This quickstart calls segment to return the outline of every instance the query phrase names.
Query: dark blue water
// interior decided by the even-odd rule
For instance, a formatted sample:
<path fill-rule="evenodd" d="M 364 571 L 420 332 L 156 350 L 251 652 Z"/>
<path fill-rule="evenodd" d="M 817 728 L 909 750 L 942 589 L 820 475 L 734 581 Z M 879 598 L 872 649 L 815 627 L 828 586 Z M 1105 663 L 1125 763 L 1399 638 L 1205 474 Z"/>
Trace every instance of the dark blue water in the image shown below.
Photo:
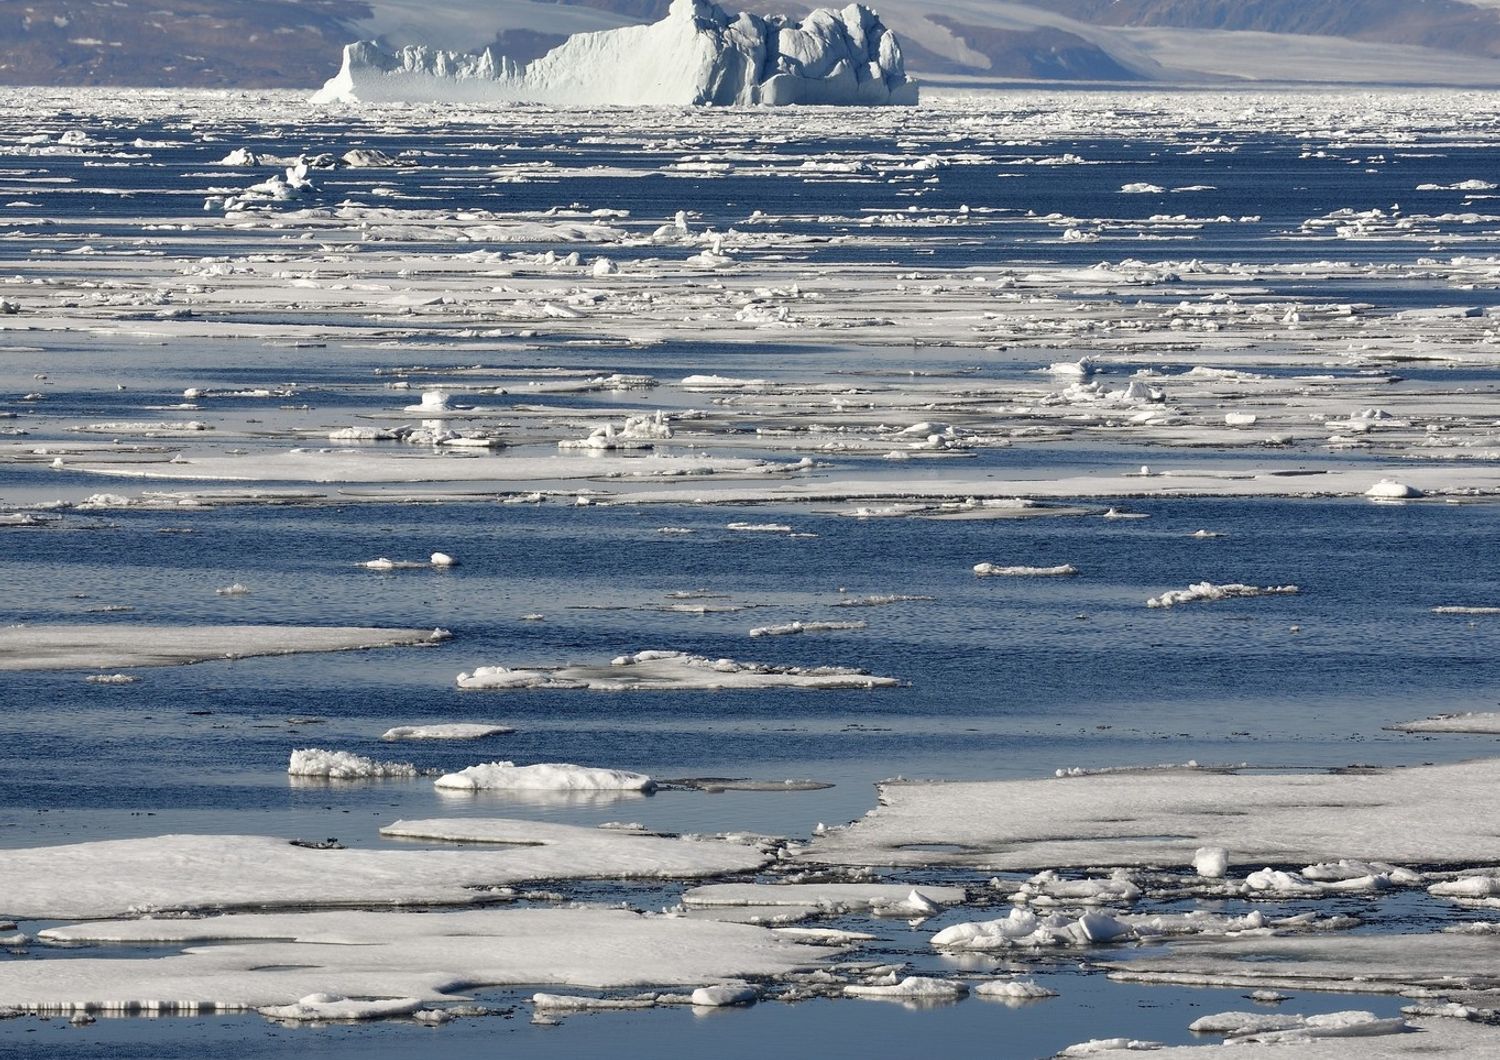
<path fill-rule="evenodd" d="M 283 772 L 291 748 L 317 744 L 449 770 L 493 757 L 612 765 L 662 776 L 808 776 L 837 783 L 832 792 L 719 796 L 675 793 L 581 812 L 628 813 L 658 827 L 754 827 L 804 834 L 818 820 L 849 820 L 871 805 L 870 782 L 895 774 L 943 777 L 1040 776 L 1060 766 L 1188 761 L 1314 766 L 1451 759 L 1484 752 L 1492 738 L 1395 735 L 1381 726 L 1434 712 L 1492 708 L 1500 678 L 1500 620 L 1431 614 L 1431 606 L 1500 600 L 1499 533 L 1492 505 L 1174 499 L 1133 503 L 1149 519 L 1122 521 L 1085 517 L 983 522 L 849 519 L 802 510 L 383 504 L 69 516 L 56 528 L 7 530 L 0 574 L 7 586 L 0 621 L 357 624 L 453 629 L 456 638 L 442 647 L 258 659 L 146 670 L 133 686 L 90 686 L 76 672 L 8 674 L 0 740 L 0 843 L 33 843 L 113 833 L 121 812 L 150 810 L 171 820 L 134 821 L 130 829 L 224 828 L 238 811 L 289 812 L 299 828 L 324 807 L 402 815 L 516 809 L 504 798 L 440 799 L 424 780 L 289 788 Z M 792 665 L 844 664 L 903 679 L 904 688 L 872 691 L 458 692 L 453 676 L 476 666 L 596 662 L 650 647 Z M 1300 585 L 1301 594 L 1148 610 L 1145 598 L 1201 580 Z M 469 719 L 509 723 L 519 731 L 479 744 L 379 742 L 389 725 Z M 866 630 L 751 640 L 749 628 L 797 619 L 866 620 Z M 463 559 L 455 570 L 374 573 L 355 566 L 376 554 L 416 559 L 439 547 Z M 1078 578 L 976 579 L 969 568 L 978 562 L 1078 566 Z M 749 610 L 705 615 L 665 613 L 669 593 L 705 589 Z M 782 519 L 817 538 L 736 534 L 722 529 L 732 519 Z M 883 607 L 834 608 L 843 588 L 851 595 L 897 592 L 935 597 Z M 213 590 L 237 580 L 254 592 L 226 599 Z M 658 526 L 696 527 L 695 535 L 660 535 Z M 132 612 L 87 613 L 107 604 Z M 1202 527 L 1226 536 L 1193 539 Z"/>

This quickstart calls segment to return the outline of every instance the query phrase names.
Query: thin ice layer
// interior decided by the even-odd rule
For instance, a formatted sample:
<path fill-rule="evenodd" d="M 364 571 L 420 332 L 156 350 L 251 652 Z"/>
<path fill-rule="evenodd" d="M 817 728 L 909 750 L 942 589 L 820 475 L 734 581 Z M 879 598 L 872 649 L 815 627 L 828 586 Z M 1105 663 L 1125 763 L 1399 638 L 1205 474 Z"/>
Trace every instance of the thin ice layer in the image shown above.
<path fill-rule="evenodd" d="M 542 983 L 594 988 L 664 985 L 691 986 L 748 976 L 774 976 L 810 965 L 830 951 L 784 939 L 755 926 L 637 914 L 620 909 L 579 907 L 560 909 L 493 909 L 432 913 L 352 911 L 231 915 L 201 919 L 129 920 L 50 928 L 51 941 L 186 944 L 191 947 L 179 955 L 0 962 L 0 1006 L 66 1012 L 148 999 L 172 999 L 182 1012 L 288 1004 L 319 992 L 358 998 L 450 999 L 473 987 Z"/>
<path fill-rule="evenodd" d="M 495 887 L 542 879 L 701 877 L 756 869 L 768 859 L 758 848 L 711 839 L 689 840 L 549 823 L 506 821 L 503 849 L 450 851 L 373 849 L 311 849 L 266 836 L 174 835 L 10 850 L 0 862 L 0 914 L 17 919 L 60 919 L 120 916 L 157 910 L 256 909 L 341 906 L 377 903 L 467 904 L 485 900 Z"/>
<path fill-rule="evenodd" d="M 856 823 L 815 836 L 800 856 L 819 863 L 873 865 L 961 864 L 1001 869 L 1191 863 L 1198 848 L 1211 845 L 1226 848 L 1230 864 L 1302 864 L 1343 857 L 1411 864 L 1492 862 L 1496 852 L 1493 826 L 1475 807 L 1488 805 L 1500 776 L 1500 758 L 1465 763 L 1334 774 L 1249 775 L 1189 768 L 1110 773 L 1013 781 L 882 785 L 879 806 Z"/>
<path fill-rule="evenodd" d="M 457 676 L 458 687 L 466 689 L 584 689 L 607 691 L 687 689 L 748 689 L 782 687 L 818 689 L 865 689 L 897 686 L 901 682 L 895 678 L 871 675 L 861 670 L 831 666 L 809 667 L 784 666 L 702 657 L 681 652 L 652 650 L 616 657 L 606 666 L 584 664 L 516 669 L 500 666 L 483 666 Z"/>
<path fill-rule="evenodd" d="M 322 652 L 426 644 L 445 638 L 430 630 L 270 625 L 186 625 L 104 624 L 31 624 L 0 627 L 0 671 L 87 669 L 170 666 L 214 660 L 310 652 Z"/>

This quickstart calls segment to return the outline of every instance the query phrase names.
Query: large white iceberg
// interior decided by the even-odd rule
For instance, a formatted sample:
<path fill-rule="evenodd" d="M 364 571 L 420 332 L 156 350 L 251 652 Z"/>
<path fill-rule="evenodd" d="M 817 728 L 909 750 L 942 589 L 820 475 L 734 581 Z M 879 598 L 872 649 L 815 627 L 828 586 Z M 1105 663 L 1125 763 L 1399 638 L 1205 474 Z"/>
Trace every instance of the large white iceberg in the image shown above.
<path fill-rule="evenodd" d="M 708 0 L 673 0 L 667 17 L 656 23 L 574 35 L 542 57 L 522 65 L 489 48 L 477 53 L 457 53 L 412 45 L 393 52 L 367 40 L 345 46 L 341 71 L 313 96 L 314 103 L 455 101 L 478 103 L 532 102 L 559 105 L 737 105 L 758 104 L 911 105 L 917 102 L 917 84 L 906 77 L 900 45 L 874 12 L 858 3 L 839 11 L 818 8 L 799 23 L 782 16 L 731 14 Z"/>

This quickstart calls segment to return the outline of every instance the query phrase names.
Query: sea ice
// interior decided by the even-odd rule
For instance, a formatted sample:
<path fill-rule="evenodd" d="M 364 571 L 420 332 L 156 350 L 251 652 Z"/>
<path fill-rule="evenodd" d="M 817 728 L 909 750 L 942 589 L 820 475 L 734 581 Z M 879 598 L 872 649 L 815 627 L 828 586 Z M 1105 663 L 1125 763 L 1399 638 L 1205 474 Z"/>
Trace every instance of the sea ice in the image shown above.
<path fill-rule="evenodd" d="M 642 878 L 688 878 L 756 870 L 769 856 L 756 846 L 713 839 L 676 839 L 632 832 L 527 821 L 476 819 L 398 822 L 381 830 L 386 836 L 495 844 L 497 849 L 422 851 L 378 848 L 312 849 L 265 836 L 174 835 L 12 850 L 0 862 L 0 897 L 6 915 L 21 919 L 80 919 L 172 910 L 263 909 L 380 904 L 467 904 L 482 901 L 499 886 L 545 879 Z"/>
<path fill-rule="evenodd" d="M 291 1004 L 259 1007 L 260 1014 L 272 1019 L 291 1021 L 357 1021 L 389 1018 L 413 1014 L 425 1004 L 419 998 L 392 998 L 365 1000 L 356 1000 L 334 994 L 316 993 L 305 996 Z"/>
<path fill-rule="evenodd" d="M 1160 596 L 1148 599 L 1147 606 L 1151 608 L 1168 608 L 1184 603 L 1275 595 L 1286 595 L 1299 593 L 1299 588 L 1294 585 L 1259 587 L 1240 583 L 1218 584 L 1205 581 L 1190 585 L 1187 589 L 1164 592 Z"/>
<path fill-rule="evenodd" d="M 920 976 L 908 976 L 897 981 L 886 984 L 851 984 L 845 987 L 844 992 L 848 996 L 864 998 L 906 1000 L 955 1000 L 968 994 L 968 987 L 963 983 L 951 980 Z"/>
<path fill-rule="evenodd" d="M 184 626 L 111 623 L 107 624 L 25 624 L 0 627 L 0 671 L 84 669 L 101 670 L 120 667 L 172 666 L 206 661 L 274 655 L 434 644 L 447 638 L 439 631 L 376 628 L 257 625 L 202 625 Z"/>
<path fill-rule="evenodd" d="M 988 562 L 981 562 L 973 567 L 974 574 L 981 577 L 998 576 L 1023 577 L 1054 576 L 1073 576 L 1078 574 L 1077 568 L 1070 564 L 1043 567 L 1039 566 L 1001 566 Z"/>
<path fill-rule="evenodd" d="M 721 1007 L 753 1004 L 758 998 L 758 991 L 752 986 L 743 982 L 719 984 L 695 989 L 691 995 L 691 1004 L 701 1007 Z"/>
<path fill-rule="evenodd" d="M 771 907 L 776 906 L 815 907 L 823 910 L 872 912 L 876 915 L 908 918 L 934 915 L 944 907 L 962 903 L 966 896 L 962 887 L 932 886 L 914 887 L 908 884 L 819 883 L 805 884 L 764 884 L 727 883 L 702 885 L 685 891 L 682 901 L 687 908 L 704 909 L 731 907 Z"/>
<path fill-rule="evenodd" d="M 1010 1000 L 1031 1000 L 1058 996 L 1057 991 L 1044 987 L 1032 980 L 992 980 L 977 984 L 973 989 L 974 996 Z"/>
<path fill-rule="evenodd" d="M 975 782 L 881 784 L 880 805 L 854 824 L 817 833 L 795 856 L 821 864 L 894 865 L 958 864 L 1008 870 L 1074 866 L 1184 865 L 1205 845 L 1224 846 L 1239 864 L 1310 864 L 1343 857 L 1400 864 L 1486 864 L 1495 860 L 1493 841 L 1470 807 L 1482 804 L 1490 785 L 1500 782 L 1500 759 L 1347 773 L 1245 774 L 1197 769 L 1125 771 L 1075 777 Z"/>
<path fill-rule="evenodd" d="M 53 1014 L 92 1011 L 221 1011 L 309 1003 L 308 1019 L 325 1005 L 343 1005 L 336 998 L 458 1000 L 472 987 L 548 984 L 594 989 L 690 986 L 782 975 L 813 965 L 833 951 L 780 937 L 760 927 L 684 918 L 640 915 L 626 910 L 578 906 L 567 908 L 486 909 L 445 912 L 342 911 L 227 915 L 201 919 L 105 921 L 49 929 L 49 939 L 63 943 L 99 941 L 141 945 L 166 944 L 188 948 L 162 957 L 149 952 L 42 962 L 0 962 L 0 1005 Z"/>
<path fill-rule="evenodd" d="M 577 664 L 546 668 L 512 669 L 501 666 L 480 667 L 457 676 L 458 687 L 466 689 L 587 689 L 605 691 L 688 689 L 746 689 L 788 687 L 815 689 L 866 689 L 898 686 L 899 679 L 876 676 L 851 668 L 779 666 L 722 659 L 715 660 L 673 651 L 644 651 L 615 658 L 608 666 Z"/>
<path fill-rule="evenodd" d="M 478 723 L 442 723 L 391 727 L 380 738 L 387 741 L 410 740 L 466 740 L 510 733 L 516 731 L 510 726 Z"/>
<path fill-rule="evenodd" d="M 519 789 L 558 791 L 595 791 L 602 790 L 651 792 L 657 786 L 650 776 L 618 770 L 549 763 L 518 766 L 508 760 L 471 766 L 439 777 L 435 782 L 438 788 L 469 791 Z"/>
<path fill-rule="evenodd" d="M 1388 726 L 1393 730 L 1409 732 L 1438 733 L 1500 734 L 1500 712 L 1468 712 L 1435 715 L 1422 719 L 1399 723 Z"/>
<path fill-rule="evenodd" d="M 307 748 L 292 751 L 287 771 L 289 775 L 300 777 L 318 777 L 336 780 L 350 780 L 417 776 L 419 771 L 411 763 L 384 762 L 342 751 Z"/>

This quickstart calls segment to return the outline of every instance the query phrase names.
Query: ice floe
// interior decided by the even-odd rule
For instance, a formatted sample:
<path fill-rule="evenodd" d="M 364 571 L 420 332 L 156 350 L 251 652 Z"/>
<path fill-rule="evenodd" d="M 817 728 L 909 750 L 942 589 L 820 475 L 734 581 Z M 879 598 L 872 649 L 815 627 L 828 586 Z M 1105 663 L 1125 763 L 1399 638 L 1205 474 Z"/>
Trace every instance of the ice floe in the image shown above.
<path fill-rule="evenodd" d="M 1071 576 L 1078 574 L 1077 568 L 1070 564 L 1064 564 L 1052 566 L 1002 566 L 987 562 L 981 562 L 972 568 L 977 577 L 1026 577 Z"/>
<path fill-rule="evenodd" d="M 382 734 L 381 739 L 388 741 L 411 740 L 469 740 L 515 732 L 511 726 L 479 723 L 435 723 L 392 727 Z"/>
<path fill-rule="evenodd" d="M 313 748 L 292 750 L 287 771 L 290 776 L 322 778 L 334 780 L 353 780 L 417 776 L 419 771 L 412 764 L 374 760 L 348 752 Z"/>
<path fill-rule="evenodd" d="M 1168 591 L 1147 600 L 1147 606 L 1151 608 L 1168 608 L 1186 603 L 1277 595 L 1291 595 L 1299 592 L 1299 586 L 1288 585 L 1260 587 L 1238 583 L 1217 584 L 1206 581 L 1190 585 L 1187 589 Z"/>
<path fill-rule="evenodd" d="M 107 1012 L 197 1013 L 288 1006 L 265 1015 L 290 1019 L 363 1018 L 414 1011 L 422 1003 L 464 1000 L 464 991 L 475 987 L 545 984 L 597 989 L 660 986 L 690 987 L 786 974 L 814 964 L 831 951 L 780 937 L 755 926 L 638 914 L 618 909 L 575 907 L 417 913 L 352 911 L 228 915 L 209 918 L 107 921 L 50 929 L 51 941 L 186 945 L 185 951 L 164 956 L 87 957 L 42 963 L 10 962 L 0 965 L 0 1004 L 40 1013 Z"/>
<path fill-rule="evenodd" d="M 342 627 L 247 625 L 39 624 L 0 626 L 0 670 L 51 670 L 165 666 L 270 655 L 339 651 L 432 644 L 447 639 L 445 631 Z"/>
<path fill-rule="evenodd" d="M 438 777 L 435 783 L 438 788 L 465 791 L 527 789 L 568 792 L 605 790 L 650 792 L 655 789 L 655 781 L 647 775 L 617 770 L 548 763 L 519 766 L 507 760 L 476 765 Z"/>
<path fill-rule="evenodd" d="M 814 689 L 864 689 L 899 686 L 897 678 L 875 676 L 856 669 L 832 666 L 820 667 L 781 666 L 724 659 L 715 660 L 673 651 L 644 651 L 614 658 L 607 666 L 577 664 L 546 668 L 514 669 L 501 666 L 483 666 L 457 676 L 458 687 L 466 689 L 587 689 L 605 691 L 688 689 L 746 689 L 787 687 Z"/>
<path fill-rule="evenodd" d="M 1485 863 L 1495 856 L 1482 824 L 1467 810 L 1500 775 L 1500 758 L 1458 764 L 1328 773 L 1260 774 L 1191 769 L 1128 771 L 1073 777 L 984 782 L 888 783 L 880 787 L 881 805 L 854 824 L 816 834 L 798 856 L 819 863 L 882 865 L 957 864 L 999 869 L 1029 869 L 1108 865 L 1189 865 L 1202 846 L 1223 846 L 1232 865 L 1309 864 L 1341 857 L 1400 864 Z"/>
<path fill-rule="evenodd" d="M 757 869 L 769 856 L 756 846 L 713 839 L 692 840 L 540 822 L 482 819 L 397 822 L 382 830 L 388 836 L 493 844 L 500 849 L 421 851 L 390 849 L 312 849 L 265 836 L 173 835 L 12 850 L 0 865 L 6 914 L 29 919 L 81 919 L 181 910 L 265 909 L 382 904 L 470 904 L 498 896 L 493 888 L 540 879 L 699 877 Z"/>
<path fill-rule="evenodd" d="M 702 885 L 686 890 L 682 902 L 689 908 L 707 909 L 744 906 L 757 907 L 779 906 L 808 907 L 828 912 L 867 911 L 876 915 L 906 918 L 931 916 L 948 906 L 962 903 L 966 897 L 965 888 L 946 886 L 914 886 L 905 884 L 847 883 L 829 883 L 745 884 L 728 883 Z"/>

